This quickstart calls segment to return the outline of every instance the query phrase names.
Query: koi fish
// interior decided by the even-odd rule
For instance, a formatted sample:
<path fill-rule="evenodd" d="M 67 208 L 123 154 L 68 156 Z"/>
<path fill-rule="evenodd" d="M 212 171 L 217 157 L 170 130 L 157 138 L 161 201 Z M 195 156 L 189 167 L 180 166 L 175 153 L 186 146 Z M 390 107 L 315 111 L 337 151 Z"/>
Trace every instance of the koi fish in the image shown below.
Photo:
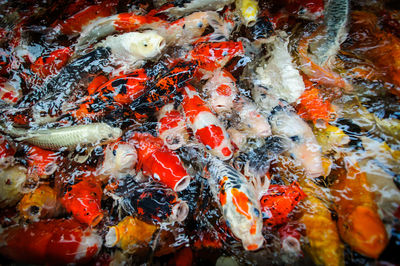
<path fill-rule="evenodd" d="M 304 82 L 306 89 L 301 95 L 296 106 L 296 109 L 299 116 L 305 120 L 309 120 L 316 124 L 316 123 L 325 125 L 333 120 L 337 117 L 334 107 L 330 102 L 324 99 L 318 89 L 305 77 L 303 77 Z"/>
<path fill-rule="evenodd" d="M 377 211 L 377 206 L 374 200 L 373 194 L 369 190 L 369 185 L 366 179 L 366 174 L 361 171 L 357 163 L 349 157 L 345 157 L 340 165 L 345 165 L 345 167 L 338 168 L 336 173 L 337 179 L 331 186 L 331 193 L 336 204 L 336 209 L 338 216 L 338 227 L 341 238 L 354 250 L 366 256 L 377 259 L 381 253 L 385 248 L 388 243 L 388 238 L 387 233 Z"/>
<path fill-rule="evenodd" d="M 247 250 L 256 250 L 262 247 L 264 240 L 262 233 L 262 221 L 260 203 L 255 190 L 248 182 L 246 178 L 230 165 L 221 161 L 214 157 L 208 164 L 207 169 L 210 175 L 209 180 L 211 190 L 219 205 L 224 218 L 233 235 L 241 240 L 244 248 Z"/>
<path fill-rule="evenodd" d="M 263 217 L 264 223 L 267 227 L 272 227 L 287 223 L 289 220 L 289 215 L 301 200 L 307 197 L 298 184 L 295 183 L 288 186 L 284 185 L 270 185 L 267 194 L 262 197 L 261 202 L 261 209 Z"/>
<path fill-rule="evenodd" d="M 19 203 L 17 207 L 18 210 L 23 219 L 32 221 L 36 222 L 43 218 L 51 218 L 55 216 L 59 210 L 59 204 L 57 198 L 57 194 L 55 190 L 50 187 L 46 185 L 41 185 L 32 192 L 25 194 Z"/>
<path fill-rule="evenodd" d="M 26 159 L 27 157 L 28 167 L 29 165 L 28 171 L 35 173 L 40 177 L 48 176 L 52 174 L 57 170 L 58 166 L 57 162 L 59 158 L 58 154 L 52 151 L 45 150 L 35 146 L 33 146 L 28 148 Z"/>
<path fill-rule="evenodd" d="M 254 0 L 236 0 L 236 5 L 240 12 L 243 21 L 246 27 L 251 27 L 255 25 L 257 18 L 257 17 L 259 10 L 258 6 L 258 2 Z"/>
<path fill-rule="evenodd" d="M 283 99 L 289 103 L 295 102 L 301 95 L 305 89 L 305 85 L 299 72 L 292 61 L 292 58 L 289 52 L 288 47 L 289 39 L 285 37 L 283 32 L 279 32 L 280 36 L 270 39 L 271 44 L 271 55 L 268 61 L 263 60 L 255 70 L 256 75 L 255 80 L 256 85 L 268 88 L 268 93 L 275 96 L 276 98 Z"/>
<path fill-rule="evenodd" d="M 101 209 L 101 199 L 103 192 L 101 188 L 101 184 L 95 177 L 91 176 L 85 176 L 82 180 L 75 184 L 71 185 L 67 184 L 66 191 L 65 195 L 62 197 L 61 202 L 67 211 L 72 213 L 73 217 L 78 221 L 82 223 L 87 224 L 94 227 L 103 219 L 104 215 Z"/>
<path fill-rule="evenodd" d="M 163 184 L 178 192 L 183 190 L 190 184 L 190 178 L 179 157 L 171 150 L 166 147 L 162 139 L 155 137 L 148 133 L 135 133 L 130 138 L 128 142 L 133 144 L 136 148 L 138 155 L 138 164 L 137 168 L 141 168 L 144 174 L 151 175 L 154 179 Z"/>
<path fill-rule="evenodd" d="M 14 163 L 15 158 L 14 157 L 16 151 L 14 147 L 4 136 L 0 135 L 0 168 L 6 168 Z"/>
<path fill-rule="evenodd" d="M 89 84 L 87 88 L 87 91 L 89 95 L 93 95 L 94 93 L 99 91 L 100 86 L 108 82 L 108 78 L 105 76 L 100 74 L 93 78 L 93 79 Z"/>
<path fill-rule="evenodd" d="M 47 55 L 44 55 L 38 58 L 30 67 L 33 73 L 37 74 L 41 78 L 43 79 L 51 75 L 58 73 L 61 69 L 61 68 L 65 66 L 73 54 L 73 49 L 70 47 L 64 47 L 56 50 Z"/>
<path fill-rule="evenodd" d="M 132 182 L 134 185 L 134 189 L 130 189 L 128 193 L 120 202 L 123 209 L 130 215 L 139 214 L 143 221 L 157 223 L 164 221 L 175 222 L 181 222 L 185 220 L 189 212 L 189 207 L 186 202 L 179 199 L 175 191 L 161 184 L 156 183 L 152 184 L 145 183 L 139 184 Z"/>
<path fill-rule="evenodd" d="M 95 46 L 96 47 L 107 47 L 111 49 L 111 62 L 117 65 L 123 64 L 123 67 L 118 69 L 119 71 L 123 70 L 125 72 L 129 71 L 144 63 L 147 60 L 152 59 L 161 54 L 162 51 L 166 44 L 165 39 L 155 31 L 149 31 L 137 32 L 130 32 L 115 36 L 110 36 Z"/>
<path fill-rule="evenodd" d="M 1 208 L 11 207 L 17 204 L 23 196 L 22 191 L 23 193 L 23 186 L 27 179 L 27 169 L 20 165 L 15 165 L 4 169 L 0 169 L 0 204 Z"/>
<path fill-rule="evenodd" d="M 236 85 L 236 80 L 228 71 L 224 70 L 216 70 L 213 75 L 202 88 L 205 93 L 207 94 L 210 107 L 218 114 L 225 112 L 230 112 L 234 105 L 234 100 L 238 94 L 238 89 Z"/>
<path fill-rule="evenodd" d="M 167 13 L 172 16 L 179 17 L 186 14 L 189 14 L 195 11 L 216 10 L 217 10 L 233 2 L 235 0 L 222 0 L 218 1 L 212 0 L 193 0 L 191 1 L 183 1 L 182 3 L 175 6 L 167 9 L 163 12 Z"/>
<path fill-rule="evenodd" d="M 69 35 L 73 35 L 81 33 L 83 29 L 96 19 L 110 16 L 114 11 L 114 7 L 117 3 L 110 2 L 106 3 L 102 3 L 101 5 L 92 5 L 80 10 L 80 11 L 63 21 L 62 22 L 56 21 L 52 26 L 56 31 L 60 31 L 62 34 Z"/>
<path fill-rule="evenodd" d="M 122 130 L 118 128 L 114 128 L 102 123 L 94 123 L 92 124 L 71 126 L 67 127 L 47 129 L 32 131 L 20 128 L 8 127 L 4 125 L 0 125 L 0 130 L 15 138 L 18 141 L 23 141 L 41 148 L 51 150 L 57 150 L 64 147 L 70 150 L 74 150 L 77 146 L 92 145 L 109 142 L 118 138 L 122 135 Z"/>
<path fill-rule="evenodd" d="M 295 113 L 286 111 L 281 108 L 277 108 L 272 114 L 269 121 L 271 125 L 272 133 L 276 135 L 282 135 L 290 139 L 292 143 L 288 151 L 295 159 L 300 161 L 309 177 L 317 177 L 323 174 L 324 172 L 322 165 L 322 159 L 321 148 L 316 140 L 314 135 L 311 129 L 306 122 L 305 122 L 298 116 Z"/>
<path fill-rule="evenodd" d="M 106 113 L 119 107 L 119 106 L 128 104 L 132 102 L 140 96 L 144 94 L 146 90 L 146 83 L 149 79 L 144 69 L 138 69 L 129 74 L 116 77 L 101 85 L 96 89 L 92 91 L 90 88 L 89 96 L 84 97 L 77 102 L 76 107 L 70 108 L 69 112 L 74 118 L 81 119 L 90 117 L 94 118 Z"/>
<path fill-rule="evenodd" d="M 300 18 L 306 19 L 309 20 L 316 20 L 323 17 L 324 15 L 324 1 L 322 0 L 286 0 L 285 3 L 285 9 L 291 14 Z"/>
<path fill-rule="evenodd" d="M 199 64 L 199 68 L 205 73 L 213 73 L 218 69 L 220 69 L 234 57 L 244 55 L 244 50 L 242 42 L 224 41 L 226 42 L 220 42 L 200 43 L 195 46 L 189 53 L 186 57 L 192 60 L 196 60 Z"/>
<path fill-rule="evenodd" d="M 227 160 L 231 158 L 233 154 L 228 134 L 221 123 L 197 92 L 195 88 L 188 84 L 184 89 L 183 98 L 181 105 L 186 118 L 196 137 L 207 149 L 210 153 L 224 160 Z"/>
<path fill-rule="evenodd" d="M 314 126 L 314 127 L 313 131 L 317 141 L 321 147 L 322 151 L 323 154 L 327 154 L 332 151 L 338 151 L 340 147 L 350 142 L 350 137 L 346 134 L 339 128 L 335 126 L 329 124 L 324 128 L 318 128 Z"/>
<path fill-rule="evenodd" d="M 130 105 L 130 109 L 140 114 L 144 114 L 153 112 L 158 110 L 163 106 L 171 101 L 178 91 L 179 93 L 189 80 L 191 80 L 197 71 L 197 62 L 186 62 L 180 61 L 173 66 L 169 71 L 157 80 L 154 83 L 145 93 L 133 101 Z"/>
<path fill-rule="evenodd" d="M 22 97 L 22 93 L 20 88 L 13 82 L 0 77 L 0 100 L 1 100 L 9 104 L 14 104 L 18 102 Z"/>
<path fill-rule="evenodd" d="M 324 22 L 325 30 L 323 34 L 324 35 L 322 43 L 316 47 L 312 47 L 311 52 L 314 54 L 316 62 L 318 65 L 322 66 L 326 65 L 328 61 L 335 56 L 340 48 L 340 44 L 345 40 L 347 35 L 346 26 L 348 21 L 350 10 L 350 0 L 335 0 L 337 1 L 330 0 L 327 4 L 324 11 Z"/>
<path fill-rule="evenodd" d="M 183 115 L 178 110 L 174 109 L 174 104 L 171 103 L 164 106 L 160 111 L 158 117 L 158 136 L 163 140 L 165 145 L 171 150 L 175 150 L 181 147 L 189 141 L 189 135 L 187 129 L 185 120 Z"/>
<path fill-rule="evenodd" d="M 61 219 L 54 219 L 52 220 L 44 220 L 26 225 L 12 226 L 5 229 L 0 235 L 0 253 L 5 256 L 15 261 L 24 263 L 45 264 L 55 264 L 86 263 L 90 261 L 99 251 L 102 245 L 102 238 L 91 229 L 83 226 L 75 220 Z"/>
<path fill-rule="evenodd" d="M 105 149 L 103 162 L 101 166 L 98 170 L 97 174 L 110 175 L 116 177 L 123 175 L 131 174 L 135 173 L 135 167 L 137 162 L 138 156 L 135 147 L 126 142 L 120 141 L 109 143 Z"/>
<path fill-rule="evenodd" d="M 153 235 L 156 231 L 158 229 L 156 225 L 150 224 L 142 221 L 138 219 L 131 216 L 127 216 L 121 221 L 117 225 L 109 227 L 108 231 L 105 238 L 105 247 L 111 247 L 118 246 L 125 252 L 130 253 L 134 253 L 135 249 L 141 246 L 148 246 L 151 240 Z"/>

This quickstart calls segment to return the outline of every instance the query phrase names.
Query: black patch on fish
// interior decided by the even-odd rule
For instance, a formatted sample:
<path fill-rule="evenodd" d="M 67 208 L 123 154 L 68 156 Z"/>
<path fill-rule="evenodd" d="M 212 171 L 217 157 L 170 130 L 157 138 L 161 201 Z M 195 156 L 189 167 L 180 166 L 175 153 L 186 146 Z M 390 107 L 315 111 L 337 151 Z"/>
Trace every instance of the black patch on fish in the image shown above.
<path fill-rule="evenodd" d="M 194 0 L 175 0 L 172 2 L 175 7 L 180 7 L 182 8 L 186 5 L 185 4 L 191 3 L 192 1 L 196 1 Z"/>
<path fill-rule="evenodd" d="M 273 26 L 268 17 L 264 16 L 260 17 L 258 17 L 255 25 L 249 28 L 251 32 L 252 36 L 252 39 L 256 40 L 258 39 L 267 38 L 271 36 L 274 31 L 273 28 Z"/>
<path fill-rule="evenodd" d="M 123 78 L 115 80 L 111 84 L 111 86 L 116 89 L 116 93 L 119 94 L 123 94 L 123 95 L 127 93 L 127 90 L 126 85 L 128 81 L 128 80 L 124 78 Z"/>
<path fill-rule="evenodd" d="M 362 130 L 360 126 L 352 122 L 351 120 L 343 118 L 338 118 L 337 120 L 332 123 L 336 126 L 349 136 L 350 140 L 349 145 L 356 148 L 357 149 L 363 149 L 362 141 L 361 140 L 358 136 L 362 136 Z"/>

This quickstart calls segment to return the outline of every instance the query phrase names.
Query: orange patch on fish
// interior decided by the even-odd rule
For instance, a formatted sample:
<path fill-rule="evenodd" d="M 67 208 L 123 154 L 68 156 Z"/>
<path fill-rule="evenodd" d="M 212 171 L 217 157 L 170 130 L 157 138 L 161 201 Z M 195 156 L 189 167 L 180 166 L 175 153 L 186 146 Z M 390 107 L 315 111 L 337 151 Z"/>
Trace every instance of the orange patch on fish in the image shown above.
<path fill-rule="evenodd" d="M 247 250 L 253 251 L 251 250 L 256 250 L 260 247 L 256 244 L 252 244 L 247 246 Z"/>
<path fill-rule="evenodd" d="M 223 131 L 219 126 L 213 125 L 212 125 L 196 130 L 196 135 L 200 142 L 207 146 L 211 149 L 213 149 L 221 144 L 224 139 L 224 136 Z"/>
<path fill-rule="evenodd" d="M 182 106 L 184 110 L 186 116 L 192 124 L 194 123 L 197 116 L 202 112 L 211 112 L 211 110 L 210 109 L 200 97 L 196 95 L 192 96 L 194 97 L 185 97 L 182 103 Z"/>
<path fill-rule="evenodd" d="M 231 191 L 232 195 L 232 201 L 236 208 L 237 212 L 243 215 L 248 219 L 251 220 L 252 218 L 249 212 L 249 208 L 248 204 L 249 200 L 246 194 L 243 192 L 235 188 L 234 187 Z"/>
<path fill-rule="evenodd" d="M 232 90 L 231 90 L 230 86 L 229 86 L 225 84 L 221 84 L 216 90 L 217 93 L 222 96 L 230 96 L 232 94 Z"/>

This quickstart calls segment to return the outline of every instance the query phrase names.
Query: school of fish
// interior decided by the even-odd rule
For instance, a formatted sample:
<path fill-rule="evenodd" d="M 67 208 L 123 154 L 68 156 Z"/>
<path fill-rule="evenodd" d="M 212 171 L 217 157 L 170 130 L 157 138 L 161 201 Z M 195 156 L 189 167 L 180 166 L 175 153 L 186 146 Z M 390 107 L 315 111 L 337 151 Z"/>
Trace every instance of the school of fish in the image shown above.
<path fill-rule="evenodd" d="M 400 250 L 400 12 L 391 1 L 309 0 L 239 0 L 129 1 L 115 0 L 33 1 L 22 2 L 1 1 L 0 9 L 0 264 L 79 265 L 204 265 L 396 265 L 396 251 Z"/>

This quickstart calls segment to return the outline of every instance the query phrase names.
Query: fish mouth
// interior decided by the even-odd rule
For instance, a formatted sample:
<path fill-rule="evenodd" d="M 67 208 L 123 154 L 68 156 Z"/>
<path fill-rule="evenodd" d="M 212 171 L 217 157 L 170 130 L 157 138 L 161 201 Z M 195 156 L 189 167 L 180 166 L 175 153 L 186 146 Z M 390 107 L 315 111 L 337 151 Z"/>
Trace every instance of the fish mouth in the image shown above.
<path fill-rule="evenodd" d="M 263 248 L 262 247 L 264 243 L 264 238 L 261 236 L 260 236 L 253 239 L 251 240 L 253 241 L 244 241 L 243 239 L 243 246 L 246 250 L 251 251 L 255 251 L 261 248 Z"/>
<path fill-rule="evenodd" d="M 188 204 L 184 201 L 179 201 L 179 202 L 175 204 L 172 208 L 171 219 L 174 221 L 181 222 L 185 220 L 189 212 L 189 208 Z"/>
<path fill-rule="evenodd" d="M 119 229 L 115 226 L 111 226 L 113 227 L 110 227 L 108 232 L 105 237 L 105 246 L 108 247 L 112 247 L 116 245 L 119 242 L 120 238 L 118 230 Z"/>
<path fill-rule="evenodd" d="M 282 243 L 282 249 L 287 252 L 289 253 L 300 254 L 301 252 L 301 248 L 300 243 L 298 239 L 292 236 L 289 236 L 283 240 Z"/>
<path fill-rule="evenodd" d="M 189 175 L 185 176 L 177 182 L 174 188 L 175 191 L 178 192 L 182 191 L 182 190 L 186 189 L 186 188 L 189 184 L 191 179 Z"/>

